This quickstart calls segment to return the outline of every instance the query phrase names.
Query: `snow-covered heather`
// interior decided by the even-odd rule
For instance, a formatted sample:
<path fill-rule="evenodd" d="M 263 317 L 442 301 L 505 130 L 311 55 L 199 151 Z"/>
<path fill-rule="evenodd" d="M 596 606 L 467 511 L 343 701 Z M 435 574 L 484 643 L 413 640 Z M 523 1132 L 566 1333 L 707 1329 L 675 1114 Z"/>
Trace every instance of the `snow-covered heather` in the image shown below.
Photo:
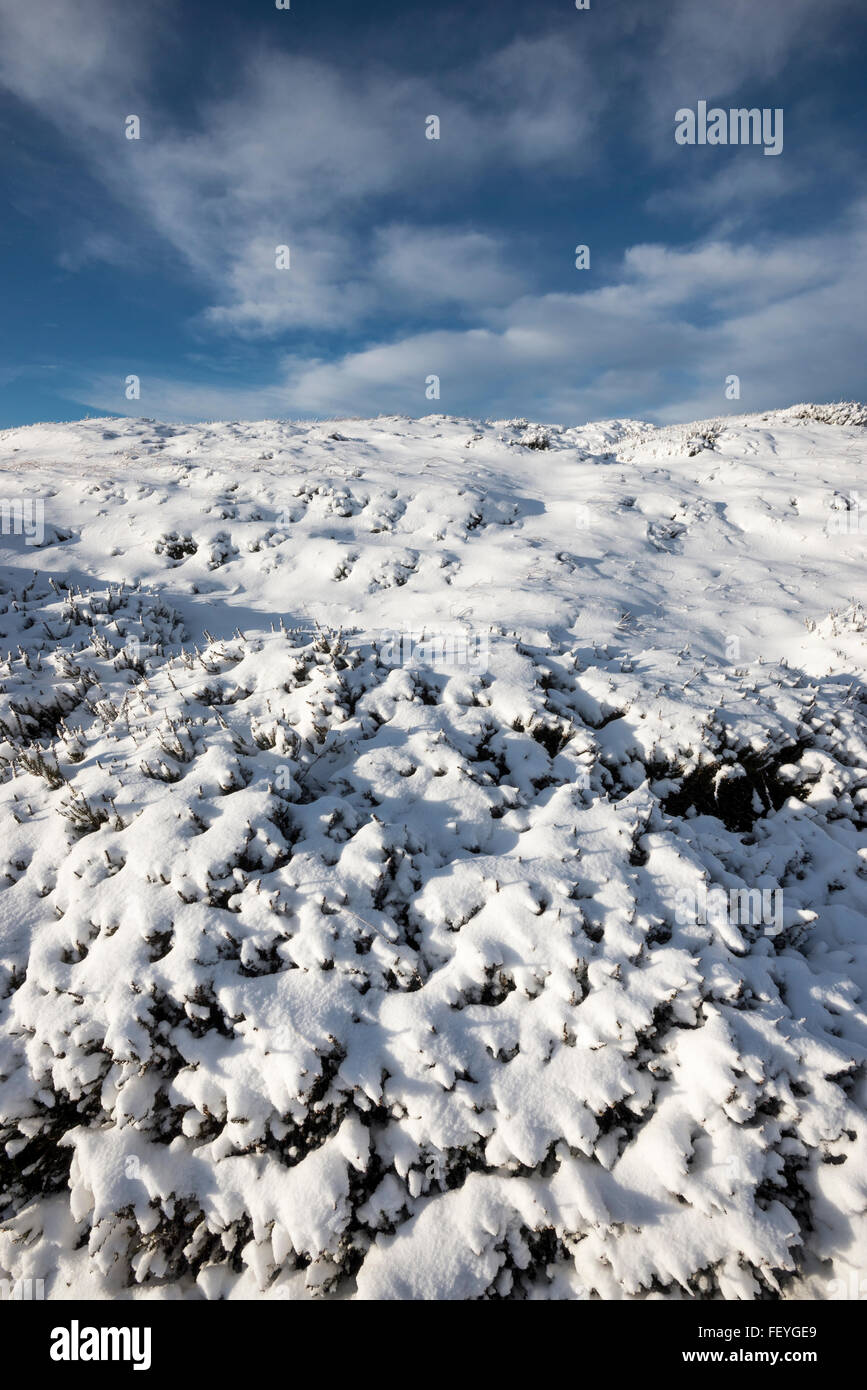
<path fill-rule="evenodd" d="M 0 1279 L 44 1278 L 48 1297 L 703 1298 L 854 1296 L 867 1249 L 867 729 L 864 588 L 867 497 L 858 498 L 867 409 L 817 406 L 661 429 L 620 419 L 576 428 L 442 418 L 180 426 L 104 419 L 1 433 L 0 747 Z"/>

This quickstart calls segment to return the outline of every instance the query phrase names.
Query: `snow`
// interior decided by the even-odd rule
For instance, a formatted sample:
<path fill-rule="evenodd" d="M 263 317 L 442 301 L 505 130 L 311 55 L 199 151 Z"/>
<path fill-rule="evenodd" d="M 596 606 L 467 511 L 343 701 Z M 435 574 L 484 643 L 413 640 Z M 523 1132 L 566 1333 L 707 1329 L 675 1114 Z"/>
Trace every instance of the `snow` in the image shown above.
<path fill-rule="evenodd" d="M 48 1297 L 695 1298 L 813 1297 L 858 1279 L 867 1205 L 867 935 L 864 549 L 859 483 L 866 409 L 844 403 L 660 428 L 624 419 L 574 427 L 442 418 L 169 425 L 136 419 L 25 427 L 0 434 L 6 501 L 0 565 L 0 1131 L 0 1278 L 44 1278 Z M 44 535 L 10 521 L 44 507 Z"/>

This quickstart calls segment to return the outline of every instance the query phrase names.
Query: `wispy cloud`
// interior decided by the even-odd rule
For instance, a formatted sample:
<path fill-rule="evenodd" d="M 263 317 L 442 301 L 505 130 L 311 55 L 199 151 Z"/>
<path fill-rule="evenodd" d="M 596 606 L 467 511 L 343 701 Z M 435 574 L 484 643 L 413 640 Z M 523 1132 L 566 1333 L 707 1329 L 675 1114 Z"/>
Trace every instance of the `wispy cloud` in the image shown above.
<path fill-rule="evenodd" d="M 605 288 L 577 293 L 521 296 L 505 306 L 481 310 L 477 327 L 421 332 L 345 354 L 333 362 L 286 356 L 274 383 L 245 392 L 218 390 L 193 382 L 147 379 L 148 412 L 169 418 L 313 414 L 425 413 L 438 408 L 448 413 L 471 413 L 480 399 L 490 417 L 517 412 L 562 419 L 598 418 L 616 412 L 622 399 L 634 401 L 633 413 L 685 418 L 788 403 L 801 398 L 827 399 L 856 384 L 863 333 L 863 311 L 851 288 L 867 276 L 867 204 L 858 204 L 841 230 L 824 236 L 794 237 L 770 246 L 704 242 L 677 251 L 653 244 L 633 248 L 625 255 L 618 280 Z M 89 384 L 89 398 L 103 408 L 118 409 L 118 381 L 100 377 Z M 731 373 L 740 376 L 743 394 L 739 406 L 725 399 L 725 380 Z M 442 393 L 437 407 L 425 398 L 425 382 L 432 373 L 440 377 Z M 689 393 L 683 396 L 683 361 L 691 364 Z M 656 401 L 678 397 L 668 409 L 657 410 Z M 708 291 L 697 313 L 697 294 Z"/>
<path fill-rule="evenodd" d="M 216 296 L 202 319 L 216 329 L 269 335 L 296 326 L 335 329 L 396 310 L 395 292 L 404 306 L 473 305 L 517 288 L 517 274 L 503 267 L 494 240 L 467 227 L 391 224 L 381 204 L 388 195 L 410 209 L 437 180 L 464 183 L 493 167 L 552 164 L 574 156 L 605 96 L 584 60 L 546 38 L 516 41 L 488 58 L 449 75 L 439 91 L 388 70 L 340 71 L 323 62 L 252 48 L 242 60 L 234 89 L 202 100 L 192 126 L 169 125 L 146 95 L 153 52 L 111 31 L 115 9 L 87 0 L 70 34 L 63 7 L 50 0 L 37 12 L 7 8 L 0 82 L 51 117 L 97 172 L 118 204 L 136 210 Z M 108 233 L 59 254 L 64 268 L 76 268 L 112 244 Z M 142 140 L 124 140 L 123 120 L 130 111 L 142 117 Z M 274 265 L 277 245 L 291 246 L 292 275 L 281 275 Z M 441 142 L 425 139 L 425 119 L 433 108 L 443 124 Z M 71 85 L 60 81 L 67 69 L 77 74 Z"/>
<path fill-rule="evenodd" d="M 700 165 L 673 141 L 673 110 L 700 97 L 723 100 L 752 81 L 769 104 L 779 75 L 820 32 L 832 46 L 841 42 L 854 0 L 828 0 L 819 14 L 812 0 L 733 0 L 722 10 L 677 0 L 661 16 L 643 7 L 618 10 L 576 42 L 565 21 L 443 70 L 435 80 L 373 61 L 358 69 L 264 46 L 259 38 L 241 45 L 229 83 L 202 77 L 202 92 L 178 107 L 159 101 L 159 78 L 167 47 L 177 46 L 171 9 L 160 0 L 146 14 L 97 0 L 41 0 L 38 6 L 1 0 L 0 84 L 56 127 L 107 194 L 100 225 L 56 249 L 59 267 L 74 274 L 99 261 L 122 262 L 131 217 L 143 241 L 157 238 L 170 250 L 178 280 L 197 285 L 203 308 L 186 327 L 202 345 L 270 344 L 274 366 L 267 383 L 233 389 L 226 379 L 142 368 L 142 409 L 168 417 L 431 410 L 424 380 L 439 375 L 445 410 L 583 416 L 621 410 L 628 395 L 642 414 L 677 396 L 680 413 L 723 409 L 722 381 L 734 371 L 756 405 L 771 397 L 836 393 L 852 378 L 861 326 L 851 288 L 864 268 L 864 218 L 861 206 L 819 236 L 749 234 L 749 210 L 803 188 L 803 164 L 750 158 Z M 540 196 L 560 178 L 590 175 L 632 147 L 659 169 L 657 185 L 644 206 L 681 219 L 674 245 L 639 237 L 600 287 L 596 276 L 547 294 L 532 251 L 494 211 L 484 220 L 473 191 L 496 171 L 500 187 L 514 180 L 514 197 Z M 95 407 L 123 410 L 122 372 L 92 371 L 85 388 Z M 142 118 L 142 140 L 124 139 L 124 118 L 133 112 Z M 442 140 L 425 140 L 425 117 L 440 116 Z M 277 268 L 276 247 L 290 247 L 291 270 Z M 821 359 L 804 345 L 822 342 Z"/>

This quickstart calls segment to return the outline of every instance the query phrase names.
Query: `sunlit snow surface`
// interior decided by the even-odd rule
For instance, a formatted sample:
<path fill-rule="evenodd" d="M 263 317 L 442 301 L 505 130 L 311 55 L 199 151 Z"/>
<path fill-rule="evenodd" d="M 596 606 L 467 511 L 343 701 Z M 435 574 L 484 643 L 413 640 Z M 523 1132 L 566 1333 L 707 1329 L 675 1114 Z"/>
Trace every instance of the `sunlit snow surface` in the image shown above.
<path fill-rule="evenodd" d="M 867 726 L 864 589 L 867 495 L 860 499 L 865 410 L 808 408 L 663 429 L 617 420 L 574 429 L 441 418 L 180 426 L 107 419 L 0 433 L 0 650 L 0 1032 L 0 1279 L 43 1278 L 48 1297 L 481 1298 L 857 1296 L 867 1245 L 867 1018 Z M 712 887 L 780 892 L 781 921 L 688 920 L 677 904 Z"/>

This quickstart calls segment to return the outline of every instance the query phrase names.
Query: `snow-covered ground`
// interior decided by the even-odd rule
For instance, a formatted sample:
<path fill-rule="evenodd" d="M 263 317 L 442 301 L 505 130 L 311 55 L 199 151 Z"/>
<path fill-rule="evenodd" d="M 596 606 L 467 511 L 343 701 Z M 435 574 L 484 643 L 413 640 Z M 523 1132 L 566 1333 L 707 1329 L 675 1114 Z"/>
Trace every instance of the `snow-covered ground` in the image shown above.
<path fill-rule="evenodd" d="M 867 503 L 858 496 L 867 409 L 805 407 L 668 428 L 616 420 L 575 428 L 435 418 L 178 426 L 108 418 L 0 433 L 0 770 L 0 1279 L 43 1278 L 48 1297 L 478 1298 L 852 1297 L 867 1289 L 867 1017 L 867 627 L 863 599 Z"/>

